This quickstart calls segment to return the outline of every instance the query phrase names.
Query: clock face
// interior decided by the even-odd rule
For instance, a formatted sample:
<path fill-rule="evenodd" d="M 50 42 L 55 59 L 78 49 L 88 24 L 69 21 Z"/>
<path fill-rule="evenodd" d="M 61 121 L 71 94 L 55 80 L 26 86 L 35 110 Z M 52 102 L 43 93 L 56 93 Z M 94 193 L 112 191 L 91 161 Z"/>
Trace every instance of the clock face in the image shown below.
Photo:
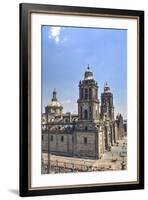
<path fill-rule="evenodd" d="M 87 104 L 83 104 L 83 109 L 85 109 L 83 110 L 88 109 L 88 105 Z"/>

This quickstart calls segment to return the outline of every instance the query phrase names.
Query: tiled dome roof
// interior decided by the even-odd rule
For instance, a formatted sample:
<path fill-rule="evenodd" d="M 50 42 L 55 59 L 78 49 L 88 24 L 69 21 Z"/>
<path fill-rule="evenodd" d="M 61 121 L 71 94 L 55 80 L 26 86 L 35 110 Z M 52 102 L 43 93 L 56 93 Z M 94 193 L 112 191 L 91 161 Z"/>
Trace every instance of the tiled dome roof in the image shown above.
<path fill-rule="evenodd" d="M 48 107 L 62 107 L 62 105 L 57 101 L 51 101 L 50 103 L 49 101 Z"/>

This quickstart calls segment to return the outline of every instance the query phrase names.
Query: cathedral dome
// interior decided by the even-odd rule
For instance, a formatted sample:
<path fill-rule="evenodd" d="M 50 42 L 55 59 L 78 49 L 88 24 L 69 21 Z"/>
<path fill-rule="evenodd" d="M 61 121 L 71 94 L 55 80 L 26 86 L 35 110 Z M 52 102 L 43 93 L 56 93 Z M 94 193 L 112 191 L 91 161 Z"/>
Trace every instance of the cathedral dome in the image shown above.
<path fill-rule="evenodd" d="M 84 79 L 87 80 L 93 79 L 93 74 L 92 70 L 91 70 L 89 65 L 88 64 L 87 70 L 86 70 L 84 75 Z"/>
<path fill-rule="evenodd" d="M 57 101 L 51 101 L 48 105 L 48 107 L 62 107 L 60 103 Z"/>
<path fill-rule="evenodd" d="M 62 106 L 58 101 L 56 95 L 57 94 L 54 88 L 53 95 L 51 102 L 49 102 L 48 107 L 52 108 L 56 107 L 57 108 L 62 108 Z"/>

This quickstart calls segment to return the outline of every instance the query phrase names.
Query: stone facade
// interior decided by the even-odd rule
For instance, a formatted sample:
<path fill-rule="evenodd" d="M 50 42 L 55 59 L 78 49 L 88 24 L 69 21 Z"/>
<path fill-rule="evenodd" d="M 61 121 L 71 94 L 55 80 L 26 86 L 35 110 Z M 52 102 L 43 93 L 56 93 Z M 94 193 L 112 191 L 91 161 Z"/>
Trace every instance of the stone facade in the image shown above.
<path fill-rule="evenodd" d="M 107 83 L 106 83 L 104 87 L 104 91 L 101 95 L 101 107 L 98 95 L 98 89 L 99 87 L 97 83 L 93 78 L 93 73 L 89 66 L 88 67 L 84 75 L 84 79 L 79 82 L 79 97 L 77 102 L 78 104 L 78 115 L 69 113 L 63 113 L 63 109 L 62 105 L 58 102 L 57 97 L 57 93 L 54 89 L 52 99 L 50 103 L 45 107 L 45 113 L 42 114 L 42 151 L 45 152 L 49 151 L 52 154 L 71 156 L 86 158 L 100 159 L 105 151 L 109 151 L 111 146 L 115 144 L 119 140 L 123 139 L 126 134 L 127 130 L 126 122 L 123 118 L 121 114 L 114 119 L 114 113 L 113 96 Z"/>

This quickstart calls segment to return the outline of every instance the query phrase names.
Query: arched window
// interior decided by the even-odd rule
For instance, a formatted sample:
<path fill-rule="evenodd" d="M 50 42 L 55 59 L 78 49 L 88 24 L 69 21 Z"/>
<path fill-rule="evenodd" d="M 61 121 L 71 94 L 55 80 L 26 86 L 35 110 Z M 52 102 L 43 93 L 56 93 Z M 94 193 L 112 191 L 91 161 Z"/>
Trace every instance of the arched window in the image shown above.
<path fill-rule="evenodd" d="M 98 89 L 96 89 L 96 100 L 98 97 Z"/>
<path fill-rule="evenodd" d="M 93 89 L 89 88 L 89 99 L 92 99 L 92 90 Z"/>
<path fill-rule="evenodd" d="M 80 98 L 83 99 L 83 88 L 81 88 L 80 93 Z"/>
<path fill-rule="evenodd" d="M 82 109 L 82 105 L 80 108 L 80 116 L 82 120 L 82 111 L 83 113 Z"/>
<path fill-rule="evenodd" d="M 84 144 L 87 144 L 87 137 L 84 137 Z"/>
<path fill-rule="evenodd" d="M 51 141 L 53 141 L 53 135 L 51 135 Z"/>
<path fill-rule="evenodd" d="M 93 107 L 89 106 L 89 113 L 90 119 L 92 116 L 92 108 Z"/>
<path fill-rule="evenodd" d="M 61 136 L 61 142 L 65 141 L 64 140 L 64 136 Z"/>
<path fill-rule="evenodd" d="M 70 121 L 66 118 L 65 121 L 66 122 Z"/>
<path fill-rule="evenodd" d="M 91 106 L 89 106 L 89 111 L 91 114 L 92 109 L 91 111 Z"/>
<path fill-rule="evenodd" d="M 85 88 L 85 99 L 89 98 L 88 97 L 88 90 L 89 89 Z"/>
<path fill-rule="evenodd" d="M 84 112 L 84 119 L 87 120 L 88 118 L 88 111 L 86 109 Z"/>

